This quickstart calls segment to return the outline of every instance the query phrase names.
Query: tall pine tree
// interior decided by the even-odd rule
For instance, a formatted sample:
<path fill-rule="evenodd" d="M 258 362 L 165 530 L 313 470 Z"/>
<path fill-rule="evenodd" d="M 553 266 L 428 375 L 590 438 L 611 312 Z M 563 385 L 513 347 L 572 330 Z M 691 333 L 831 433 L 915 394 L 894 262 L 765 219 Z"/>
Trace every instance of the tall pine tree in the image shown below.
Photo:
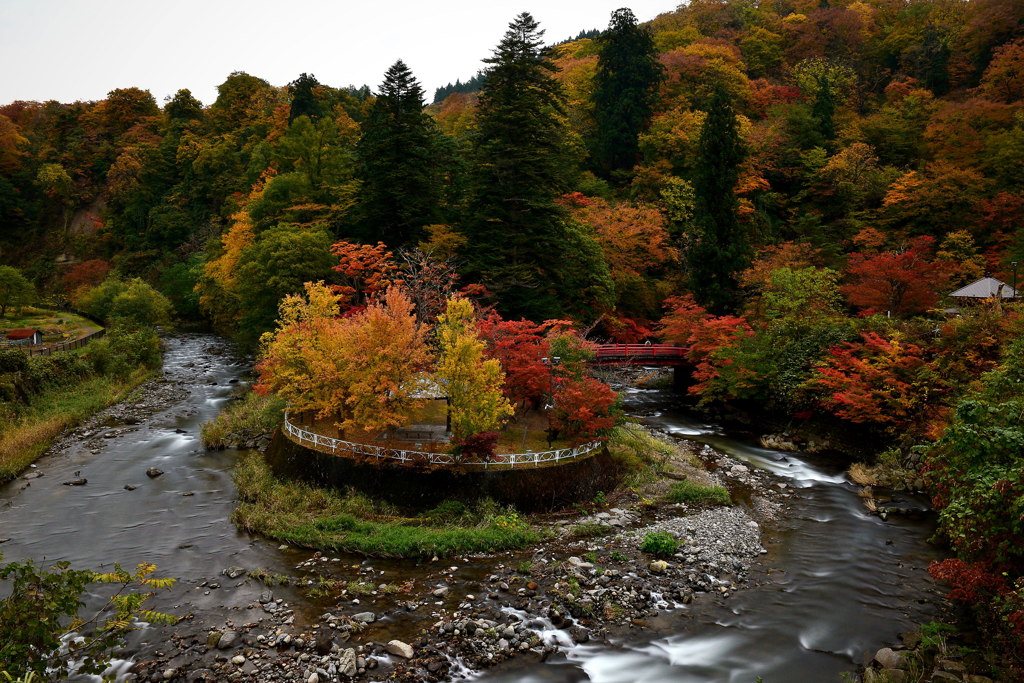
<path fill-rule="evenodd" d="M 432 118 L 424 112 L 423 90 L 405 63 L 399 59 L 387 72 L 379 94 L 362 128 L 363 132 L 357 147 L 357 175 L 362 181 L 356 208 L 359 235 L 369 241 L 383 241 L 391 248 L 414 243 L 424 237 L 423 227 L 437 222 L 441 192 L 441 171 L 437 162 L 440 132 L 436 128 Z"/>
<path fill-rule="evenodd" d="M 289 124 L 300 116 L 308 116 L 311 121 L 315 121 L 325 114 L 327 107 L 325 103 L 318 95 L 317 90 L 321 85 L 313 75 L 302 73 L 297 79 L 289 84 L 292 97 L 290 105 L 289 118 Z"/>
<path fill-rule="evenodd" d="M 657 95 L 658 86 L 663 78 L 663 68 L 657 59 L 657 51 L 648 30 L 637 25 L 637 21 L 631 10 L 623 8 L 613 12 L 609 28 L 598 38 L 599 48 L 597 69 L 592 97 L 597 128 L 592 147 L 592 153 L 598 171 L 607 177 L 615 172 L 632 170 L 638 155 L 638 137 L 650 120 Z"/>
<path fill-rule="evenodd" d="M 566 212 L 554 200 L 567 190 L 568 154 L 563 110 L 564 98 L 560 85 L 552 76 L 556 68 L 542 52 L 542 32 L 529 12 L 516 17 L 490 59 L 477 111 L 477 129 L 473 144 L 473 163 L 470 203 L 462 226 L 468 240 L 466 251 L 467 275 L 481 282 L 497 295 L 506 315 L 522 315 L 539 319 L 556 316 L 563 308 L 557 284 L 562 250 L 566 242 Z"/>
<path fill-rule="evenodd" d="M 829 81 L 827 76 L 823 75 L 819 80 L 819 86 L 812 108 L 812 116 L 819 122 L 819 129 L 827 145 L 831 145 L 836 136 L 836 129 L 834 120 L 835 112 L 835 101 Z"/>
<path fill-rule="evenodd" d="M 695 244 L 688 254 L 691 272 L 691 288 L 698 301 L 710 311 L 719 314 L 734 310 L 739 301 L 736 274 L 749 263 L 749 241 L 737 218 L 738 201 L 735 194 L 740 164 L 744 157 L 736 116 L 725 88 L 719 85 L 714 90 L 699 139 L 700 165 L 695 177 L 694 187 L 696 196 L 695 221 L 699 230 Z"/>

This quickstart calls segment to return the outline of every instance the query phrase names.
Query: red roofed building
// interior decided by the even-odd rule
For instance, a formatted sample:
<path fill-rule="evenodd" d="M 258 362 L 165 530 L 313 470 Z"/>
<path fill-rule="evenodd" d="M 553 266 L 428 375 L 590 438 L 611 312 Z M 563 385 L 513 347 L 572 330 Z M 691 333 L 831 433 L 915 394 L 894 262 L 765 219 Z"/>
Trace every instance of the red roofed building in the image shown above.
<path fill-rule="evenodd" d="M 16 329 L 8 333 L 5 340 L 7 345 L 37 345 L 42 343 L 42 332 L 37 329 Z"/>

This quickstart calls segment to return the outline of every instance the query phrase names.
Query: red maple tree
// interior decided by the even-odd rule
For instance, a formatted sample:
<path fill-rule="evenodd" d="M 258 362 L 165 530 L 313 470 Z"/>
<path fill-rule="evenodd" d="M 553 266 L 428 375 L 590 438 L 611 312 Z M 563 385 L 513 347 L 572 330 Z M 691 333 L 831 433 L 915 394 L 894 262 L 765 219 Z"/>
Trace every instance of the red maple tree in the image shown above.
<path fill-rule="evenodd" d="M 841 288 L 851 305 L 861 309 L 866 314 L 890 312 L 895 317 L 921 313 L 936 305 L 942 290 L 947 287 L 950 277 L 950 267 L 944 262 L 931 260 L 934 239 L 929 236 L 921 236 L 910 241 L 906 247 L 874 254 L 858 252 L 850 255 L 846 271 L 849 282 Z"/>

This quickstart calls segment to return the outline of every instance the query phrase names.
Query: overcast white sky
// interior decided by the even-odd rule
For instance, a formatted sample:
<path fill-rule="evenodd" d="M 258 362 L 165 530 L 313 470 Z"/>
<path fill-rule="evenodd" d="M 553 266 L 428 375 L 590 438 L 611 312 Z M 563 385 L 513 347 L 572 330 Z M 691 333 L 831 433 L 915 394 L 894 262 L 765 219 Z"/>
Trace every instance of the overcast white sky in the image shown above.
<path fill-rule="evenodd" d="M 521 11 L 529 11 L 540 23 L 548 43 L 575 36 L 581 30 L 606 27 L 612 10 L 628 5 L 642 22 L 678 6 L 677 0 L 358 0 L 163 0 L 0 0 L 0 105 L 16 100 L 99 100 L 114 88 L 135 86 L 150 90 L 158 102 L 184 87 L 205 104 L 214 102 L 217 87 L 232 71 L 244 71 L 282 86 L 304 72 L 315 74 L 320 82 L 337 87 L 351 84 L 378 87 L 387 68 L 399 57 L 407 62 L 431 99 L 435 88 L 473 75 L 501 38 L 509 22 Z"/>

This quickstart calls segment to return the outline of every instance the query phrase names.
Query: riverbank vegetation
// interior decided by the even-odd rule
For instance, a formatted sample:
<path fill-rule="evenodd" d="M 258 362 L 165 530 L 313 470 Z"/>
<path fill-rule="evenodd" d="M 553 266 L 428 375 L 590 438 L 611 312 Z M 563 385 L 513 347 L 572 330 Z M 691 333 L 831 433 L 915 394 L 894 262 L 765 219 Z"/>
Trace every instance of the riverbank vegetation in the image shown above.
<path fill-rule="evenodd" d="M 351 489 L 341 490 L 313 485 L 296 479 L 276 477 L 259 453 L 246 453 L 236 466 L 234 476 L 240 498 L 232 519 L 240 528 L 303 547 L 351 552 L 373 556 L 410 557 L 448 556 L 468 552 L 488 552 L 527 547 L 542 539 L 543 533 L 530 516 L 519 514 L 515 509 L 466 493 L 465 499 L 449 499 L 428 510 L 402 507 Z M 671 456 L 680 456 L 680 447 L 636 425 L 617 426 L 606 443 L 630 487 L 639 491 L 661 477 L 663 464 Z M 728 494 L 723 502 L 717 488 L 692 483 L 691 489 L 707 494 L 699 500 L 694 497 L 687 501 L 702 504 L 728 504 Z M 583 537 L 592 532 L 608 534 L 608 527 L 595 525 L 593 529 L 574 529 L 573 534 Z M 602 491 L 591 505 L 596 511 L 606 506 L 605 495 Z"/>
<path fill-rule="evenodd" d="M 241 528 L 302 547 L 351 552 L 372 556 L 429 558 L 435 556 L 441 557 L 470 552 L 485 552 L 521 548 L 537 541 L 541 536 L 513 511 L 484 500 L 469 506 L 457 501 L 450 501 L 430 510 L 412 513 L 353 492 L 343 493 L 293 480 L 277 479 L 259 455 L 251 454 L 243 457 L 234 470 L 239 494 L 239 503 L 232 518 Z"/>
<path fill-rule="evenodd" d="M 104 283 L 103 288 L 118 291 L 120 308 L 96 307 L 95 312 L 104 312 L 109 327 L 102 338 L 92 340 L 83 348 L 59 352 L 46 356 L 29 356 L 22 350 L 14 348 L 0 349 L 0 482 L 14 477 L 46 451 L 57 436 L 102 409 L 124 399 L 159 368 L 161 360 L 159 340 L 151 325 L 165 321 L 168 309 L 165 298 L 140 281 L 130 288 L 118 283 Z"/>
<path fill-rule="evenodd" d="M 428 371 L 463 390 L 456 449 L 486 454 L 508 410 L 551 405 L 552 428 L 570 440 L 605 435 L 614 423 L 614 396 L 564 363 L 593 341 L 641 342 L 657 338 L 683 347 L 694 372 L 690 394 L 706 405 L 765 408 L 794 426 L 835 419 L 858 430 L 885 461 L 907 471 L 889 480 L 926 483 L 943 513 L 943 528 L 964 566 L 1006 585 L 963 594 L 990 608 L 988 621 L 1020 645 L 1022 611 L 1008 607 L 1024 564 L 999 541 L 1015 529 L 1022 467 L 1019 456 L 994 453 L 995 464 L 971 461 L 973 429 L 1006 435 L 987 378 L 1012 374 L 1020 361 L 1010 345 L 1024 326 L 1014 287 L 1024 252 L 1024 79 L 1024 5 L 997 0 L 808 2 L 689 2 L 640 27 L 629 10 L 618 10 L 604 32 L 545 48 L 539 23 L 526 12 L 513 19 L 472 93 L 460 90 L 429 106 L 409 66 L 396 61 L 378 89 L 330 87 L 307 73 L 282 86 L 243 72 L 229 74 L 208 107 L 182 89 L 161 108 L 148 91 L 124 86 L 98 102 L 15 102 L 0 107 L 0 245 L 40 291 L 71 294 L 115 274 L 128 284 L 136 276 L 160 287 L 181 315 L 205 316 L 217 330 L 255 348 L 265 333 L 261 385 L 344 425 L 389 428 L 402 422 L 419 395 L 410 380 Z M 506 376 L 502 395 L 481 393 L 497 375 L 492 360 Z M 969 284 L 979 296 L 949 296 Z M 390 352 L 375 360 L 366 350 L 374 345 Z M 313 379 L 316 393 L 290 390 Z M 1001 402 L 1017 394 L 1001 384 Z M 979 519 L 968 531 L 954 521 Z"/>
<path fill-rule="evenodd" d="M 231 402 L 215 419 L 203 425 L 201 435 L 204 446 L 210 449 L 239 446 L 269 434 L 282 423 L 284 410 L 286 405 L 283 399 L 273 394 L 261 395 L 246 389 L 240 400 Z"/>

